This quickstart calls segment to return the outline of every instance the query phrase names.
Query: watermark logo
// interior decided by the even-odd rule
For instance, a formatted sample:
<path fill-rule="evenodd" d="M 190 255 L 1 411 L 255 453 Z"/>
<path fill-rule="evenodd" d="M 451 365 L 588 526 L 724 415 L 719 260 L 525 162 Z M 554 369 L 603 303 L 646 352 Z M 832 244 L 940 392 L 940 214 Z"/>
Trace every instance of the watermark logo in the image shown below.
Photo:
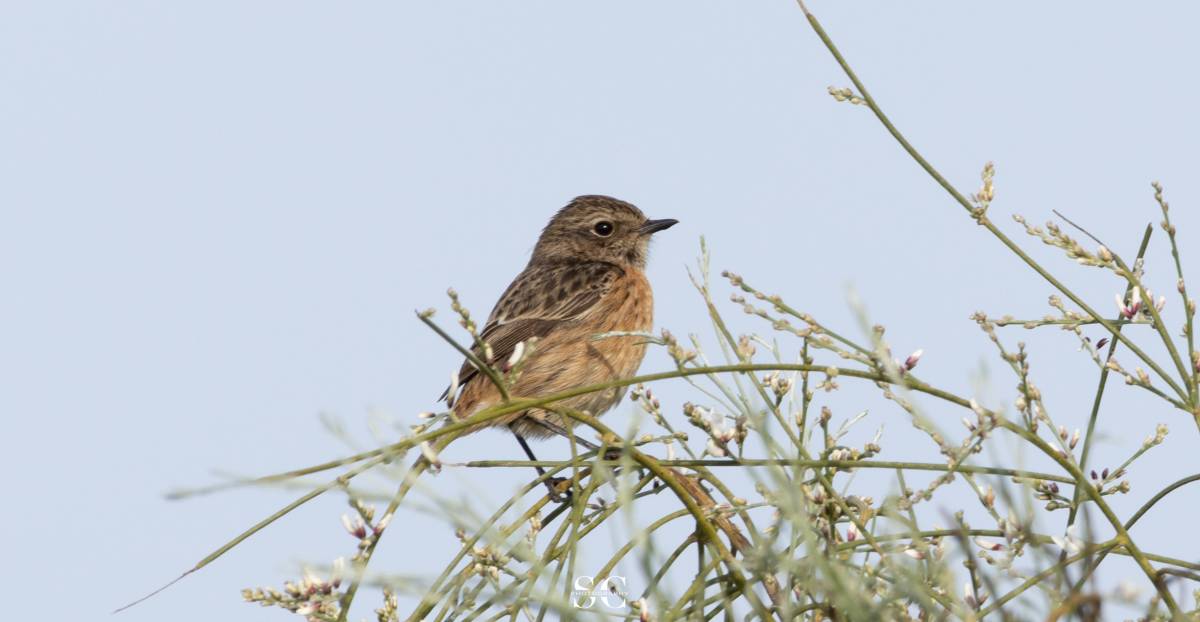
<path fill-rule="evenodd" d="M 572 596 L 572 603 L 575 608 L 584 609 L 589 609 L 595 606 L 599 602 L 609 609 L 623 609 L 627 607 L 627 582 L 625 577 L 617 575 L 611 575 L 602 579 L 598 582 L 591 576 L 582 575 L 575 578 Z"/>

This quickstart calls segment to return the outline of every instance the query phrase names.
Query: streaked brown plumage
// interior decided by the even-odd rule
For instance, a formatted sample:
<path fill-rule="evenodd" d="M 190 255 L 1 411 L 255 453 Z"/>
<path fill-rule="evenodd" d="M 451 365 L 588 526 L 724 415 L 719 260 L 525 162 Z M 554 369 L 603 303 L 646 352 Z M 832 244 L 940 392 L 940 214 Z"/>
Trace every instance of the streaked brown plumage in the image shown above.
<path fill-rule="evenodd" d="M 510 394 L 523 397 L 536 397 L 634 375 L 643 358 L 646 347 L 638 337 L 620 336 L 594 340 L 593 335 L 615 331 L 647 331 L 652 328 L 653 308 L 652 290 L 643 272 L 651 234 L 676 224 L 674 220 L 649 220 L 633 205 L 607 196 L 589 195 L 576 198 L 553 217 L 542 233 L 526 268 L 519 274 L 498 301 L 480 335 L 493 349 L 493 361 L 505 362 L 519 343 L 537 339 Z M 501 396 L 488 377 L 465 361 L 459 373 L 461 390 L 453 404 L 454 415 L 460 419 L 501 401 Z M 571 428 L 574 421 L 540 409 L 532 409 L 480 425 L 507 426 L 520 437 L 545 437 Z M 575 397 L 561 402 L 565 406 L 599 416 L 617 403 L 626 391 L 622 388 Z"/>

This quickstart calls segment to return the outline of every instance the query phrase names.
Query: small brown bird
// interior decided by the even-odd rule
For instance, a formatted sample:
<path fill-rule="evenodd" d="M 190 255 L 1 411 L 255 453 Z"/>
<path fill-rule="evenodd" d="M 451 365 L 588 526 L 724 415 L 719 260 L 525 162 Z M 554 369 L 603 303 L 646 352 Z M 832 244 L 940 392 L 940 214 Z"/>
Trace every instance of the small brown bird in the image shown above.
<path fill-rule="evenodd" d="M 592 337 L 600 333 L 646 331 L 652 329 L 653 295 L 644 272 L 651 235 L 678 223 L 674 219 L 648 220 L 635 205 L 607 196 L 588 195 L 575 198 L 552 218 L 540 236 L 527 266 L 512 282 L 493 309 L 479 338 L 491 347 L 494 361 L 506 362 L 519 344 L 537 338 L 510 393 L 522 397 L 544 396 L 574 388 L 633 376 L 643 359 L 646 344 L 637 336 L 615 336 L 597 340 Z M 470 431 L 490 426 L 510 427 L 530 459 L 535 459 L 524 438 L 569 435 L 575 421 L 541 409 L 531 409 L 487 422 Z M 442 396 L 451 401 L 453 414 L 460 419 L 500 402 L 502 397 L 490 379 L 466 360 L 459 373 L 460 394 Z M 625 393 L 624 387 L 588 394 L 561 401 L 561 405 L 598 416 L 613 407 Z M 474 354 L 483 357 L 478 347 Z"/>

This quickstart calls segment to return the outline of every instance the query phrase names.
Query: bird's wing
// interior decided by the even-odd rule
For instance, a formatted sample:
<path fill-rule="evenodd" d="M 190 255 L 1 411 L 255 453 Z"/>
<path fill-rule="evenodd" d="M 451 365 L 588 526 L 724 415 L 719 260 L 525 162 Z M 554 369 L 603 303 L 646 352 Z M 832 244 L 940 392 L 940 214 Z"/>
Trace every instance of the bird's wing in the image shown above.
<path fill-rule="evenodd" d="M 518 344 L 534 337 L 542 338 L 564 323 L 582 318 L 595 309 L 598 303 L 611 289 L 624 270 L 615 264 L 603 262 L 582 262 L 531 266 L 519 275 L 500 298 L 479 338 L 491 346 L 494 364 L 501 364 L 509 358 Z M 459 386 L 463 386 L 480 372 L 468 359 L 462 365 L 458 374 Z M 473 353 L 483 360 L 482 349 L 474 346 Z M 449 395 L 449 387 L 440 399 L 446 399 Z"/>

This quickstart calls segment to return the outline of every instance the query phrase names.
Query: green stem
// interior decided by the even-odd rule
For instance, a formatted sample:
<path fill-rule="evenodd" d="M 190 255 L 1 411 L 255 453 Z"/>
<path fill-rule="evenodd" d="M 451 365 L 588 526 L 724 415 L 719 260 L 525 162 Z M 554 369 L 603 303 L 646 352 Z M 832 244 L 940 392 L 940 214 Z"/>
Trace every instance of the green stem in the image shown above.
<path fill-rule="evenodd" d="M 360 552 L 354 565 L 354 576 L 343 596 L 339 599 L 340 611 L 337 622 L 347 622 L 350 608 L 364 577 L 374 551 L 387 530 L 383 529 L 376 533 L 364 550 Z M 386 521 L 390 524 L 403 499 L 419 477 L 431 464 L 423 456 L 416 460 L 405 475 L 380 520 Z M 435 451 L 440 451 L 458 436 L 441 437 L 434 443 Z"/>
<path fill-rule="evenodd" d="M 1082 551 L 1061 560 L 1052 566 L 1034 575 L 1014 589 L 999 597 L 990 605 L 982 609 L 978 614 L 981 620 L 1007 603 L 1037 584 L 1070 565 L 1093 554 L 1096 549 Z M 1115 540 L 1100 545 L 1099 550 L 1103 552 L 1107 552 L 1119 546 L 1119 542 Z"/>
<path fill-rule="evenodd" d="M 1186 384 L 1188 389 L 1185 401 L 1194 408 L 1195 404 L 1195 396 L 1192 390 L 1192 382 L 1193 374 L 1187 370 L 1174 342 L 1168 333 L 1160 313 L 1155 303 L 1133 272 L 1118 256 L 1113 256 L 1130 287 L 1136 287 L 1146 309 L 1152 317 L 1154 327 L 1167 349 L 1169 354 L 1177 369 L 1182 381 Z"/>
<path fill-rule="evenodd" d="M 440 588 L 452 571 L 491 527 L 503 517 L 513 505 L 536 487 L 542 486 L 544 482 L 569 466 L 568 464 L 559 464 L 547 469 L 546 473 L 529 483 L 505 503 L 486 521 L 477 529 L 475 534 L 465 541 L 459 552 L 445 568 L 443 572 L 430 587 L 416 610 L 410 615 L 409 620 L 422 619 L 436 604 L 436 600 L 431 601 L 430 597 L 440 594 Z M 549 502 L 549 496 L 545 495 L 533 505 L 516 521 L 501 531 L 500 540 L 507 538 Z"/>
<path fill-rule="evenodd" d="M 1032 325 L 1043 326 L 1055 325 L 1074 326 L 1081 326 L 1085 325 L 1098 324 L 1099 320 L 1082 318 L 1076 319 L 1061 318 L 1049 319 L 1039 318 L 1041 319 L 997 319 L 992 321 L 999 327 Z M 1134 321 L 1121 318 L 1106 320 L 1114 326 L 1119 328 L 1128 325 L 1150 324 L 1146 321 Z"/>
<path fill-rule="evenodd" d="M 1080 463 L 1080 470 L 1087 470 L 1088 460 L 1093 439 L 1093 435 L 1110 370 L 1107 366 L 1103 366 L 1101 371 L 1090 414 L 1081 452 Z M 1067 523 L 1068 527 L 1074 524 L 1077 514 L 1081 497 L 1081 490 L 1076 486 L 1073 497 L 1073 503 L 1070 509 Z M 1137 260 L 1142 260 L 1153 232 L 1153 226 L 1148 224 L 1143 237 L 1137 255 Z M 1111 359 L 1119 342 L 1111 341 L 1105 360 Z M 1128 296 L 1132 290 L 1132 285 L 1128 285 L 1124 295 Z M 1122 329 L 1118 325 L 1118 330 Z"/>
<path fill-rule="evenodd" d="M 641 594 L 641 598 L 647 598 L 657 587 L 668 571 L 689 546 L 697 542 L 694 532 L 682 541 L 660 566 L 648 585 Z"/>
<path fill-rule="evenodd" d="M 764 618 L 770 617 L 767 609 L 746 581 L 740 570 L 740 564 L 719 537 L 713 524 L 694 498 L 677 480 L 674 472 L 664 467 L 654 458 L 629 445 L 624 445 L 623 450 L 636 462 L 648 470 L 668 486 L 696 521 L 700 539 L 716 551 L 718 560 L 725 564 L 733 581 L 754 608 Z M 586 413 L 567 408 L 558 407 L 551 410 L 581 422 L 599 432 L 607 445 L 621 446 L 620 437 L 596 418 Z"/>
<path fill-rule="evenodd" d="M 1160 205 L 1163 215 L 1163 225 L 1168 234 L 1172 255 L 1177 273 L 1177 288 L 1182 300 L 1186 321 L 1185 330 L 1188 347 L 1188 354 L 1189 360 L 1195 350 L 1194 339 L 1193 315 L 1187 292 L 1180 256 L 1176 239 L 1175 227 L 1170 223 L 1169 210 L 1167 204 L 1161 197 L 1162 193 L 1161 186 L 1155 183 L 1156 197 Z M 1198 396 L 1198 381 L 1200 381 L 1200 370 L 1195 369 L 1189 374 L 1192 393 Z"/>
<path fill-rule="evenodd" d="M 825 365 L 809 364 L 766 363 L 761 364 L 736 364 L 696 367 L 648 374 L 578 387 L 554 394 L 537 398 L 514 397 L 509 402 L 484 409 L 466 418 L 449 423 L 437 429 L 422 433 L 389 445 L 304 468 L 231 483 L 230 487 L 274 482 L 319 472 L 381 456 L 391 456 L 420 444 L 482 424 L 512 413 L 543 406 L 594 392 L 669 379 L 711 374 L 771 371 L 802 371 L 823 373 L 836 368 L 838 375 L 894 385 L 894 380 L 881 373 Z M 901 380 L 901 386 L 961 405 L 965 402 L 949 393 L 906 375 Z"/>
<path fill-rule="evenodd" d="M 1124 525 L 1126 530 L 1131 529 L 1139 519 L 1163 498 L 1175 490 L 1183 486 L 1196 481 L 1200 481 L 1200 474 L 1196 474 L 1180 479 L 1160 491 L 1140 507 L 1130 519 Z M 1102 551 L 1095 561 L 1088 566 L 1075 584 L 1074 590 L 1078 591 L 1105 558 L 1109 551 Z"/>
<path fill-rule="evenodd" d="M 432 320 L 427 313 L 416 312 L 417 317 L 438 335 L 472 363 L 479 371 L 487 376 L 500 393 L 503 401 L 507 401 L 509 397 L 508 388 L 499 374 L 494 368 L 487 364 L 471 351 L 461 345 Z M 455 396 L 447 395 L 448 402 L 452 402 Z"/>
<path fill-rule="evenodd" d="M 118 613 L 148 599 L 208 565 L 247 539 L 294 510 L 333 488 L 342 487 L 351 479 L 385 461 L 385 458 L 377 456 L 342 475 L 300 497 L 242 532 L 204 557 L 192 567 L 165 585 L 142 597 L 117 609 L 112 613 Z"/>
<path fill-rule="evenodd" d="M 685 592 L 677 601 L 673 607 L 664 613 L 664 619 L 669 620 L 683 619 L 683 610 L 687 603 L 693 600 L 698 592 L 701 592 L 705 586 L 704 576 L 713 571 L 719 563 L 720 559 L 713 559 L 712 561 L 704 565 L 704 568 L 698 572 L 696 580 L 693 581 Z"/>
<path fill-rule="evenodd" d="M 1075 484 L 1075 479 L 1053 474 L 997 467 L 963 465 L 952 467 L 942 463 L 930 463 L 866 460 L 859 461 L 839 460 L 767 459 L 740 459 L 736 461 L 725 459 L 679 459 L 658 461 L 665 467 L 735 467 L 794 466 L 804 468 L 836 468 L 846 470 L 860 468 L 895 469 L 927 471 L 949 471 L 1006 476 L 1024 479 L 1052 481 L 1060 483 Z M 528 467 L 555 467 L 568 465 L 570 461 L 535 460 L 481 460 L 469 462 L 459 465 L 467 468 Z M 618 465 L 620 460 L 603 460 L 601 464 Z"/>
<path fill-rule="evenodd" d="M 1148 559 L 1140 550 L 1130 536 L 1126 528 L 1101 496 L 1100 491 L 1090 484 L 1085 474 L 1074 464 L 1059 453 L 1038 436 L 1005 420 L 1003 426 L 1012 431 L 1034 445 L 1046 455 L 1056 462 L 1076 479 L 1076 486 L 1085 489 L 1086 493 L 1108 521 L 1117 535 L 1116 542 L 1125 548 L 1156 589 L 1173 616 L 1178 616 L 1180 612 L 1177 602 Z"/>

